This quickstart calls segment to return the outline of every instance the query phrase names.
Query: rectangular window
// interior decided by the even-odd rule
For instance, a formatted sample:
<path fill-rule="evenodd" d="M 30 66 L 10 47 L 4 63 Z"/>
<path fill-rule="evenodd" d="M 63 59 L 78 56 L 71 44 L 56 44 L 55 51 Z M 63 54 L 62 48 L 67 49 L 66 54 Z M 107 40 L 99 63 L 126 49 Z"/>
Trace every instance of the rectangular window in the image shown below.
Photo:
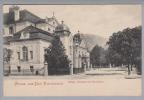
<path fill-rule="evenodd" d="M 20 59 L 20 52 L 17 52 L 18 58 L 19 61 Z"/>
<path fill-rule="evenodd" d="M 48 28 L 48 32 L 49 31 L 52 29 Z"/>
<path fill-rule="evenodd" d="M 14 34 L 14 30 L 12 26 L 10 27 L 9 28 L 9 34 Z"/>
<path fill-rule="evenodd" d="M 17 68 L 19 73 L 20 71 L 21 73 L 21 67 L 19 66 Z"/>
<path fill-rule="evenodd" d="M 45 48 L 44 51 L 44 62 L 48 61 L 47 60 L 48 49 Z"/>
<path fill-rule="evenodd" d="M 30 71 L 33 72 L 34 72 L 34 67 L 32 66 L 30 66 Z"/>
<path fill-rule="evenodd" d="M 33 58 L 33 51 L 30 51 L 30 56 L 32 60 Z"/>

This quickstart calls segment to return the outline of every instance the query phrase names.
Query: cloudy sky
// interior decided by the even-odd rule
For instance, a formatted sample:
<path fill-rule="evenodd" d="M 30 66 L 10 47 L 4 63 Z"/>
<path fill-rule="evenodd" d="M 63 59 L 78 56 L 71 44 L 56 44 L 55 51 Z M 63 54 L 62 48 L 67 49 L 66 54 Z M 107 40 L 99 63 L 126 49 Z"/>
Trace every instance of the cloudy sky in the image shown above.
<path fill-rule="evenodd" d="M 30 11 L 40 17 L 43 18 L 52 16 L 54 11 L 55 16 L 58 20 L 59 21 L 64 20 L 64 23 L 68 25 L 72 33 L 76 33 L 79 30 L 81 33 L 94 34 L 107 38 L 114 32 L 116 32 L 128 27 L 132 27 L 131 28 L 136 26 L 141 25 L 141 6 L 139 5 L 19 5 L 21 9 L 26 9 Z M 3 9 L 4 12 L 8 12 L 9 5 L 5 5 Z"/>

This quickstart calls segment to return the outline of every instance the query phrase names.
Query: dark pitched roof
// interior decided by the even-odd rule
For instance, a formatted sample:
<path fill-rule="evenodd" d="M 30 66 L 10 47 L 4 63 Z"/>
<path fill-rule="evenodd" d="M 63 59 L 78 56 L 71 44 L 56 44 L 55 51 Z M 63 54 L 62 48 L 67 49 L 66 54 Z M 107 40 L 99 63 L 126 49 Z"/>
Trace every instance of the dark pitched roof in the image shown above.
<path fill-rule="evenodd" d="M 30 12 L 26 10 L 21 10 L 20 13 L 20 19 L 18 21 L 14 21 L 14 13 L 13 12 L 5 13 L 3 17 L 4 17 L 4 24 L 10 24 L 19 22 L 24 21 L 29 21 L 33 23 L 44 22 L 45 22 L 45 20 L 40 18 L 40 17 L 37 16 Z"/>
<path fill-rule="evenodd" d="M 70 30 L 68 26 L 64 24 L 60 24 L 56 27 L 55 31 L 59 32 L 60 31 L 65 31 L 70 32 Z"/>
<path fill-rule="evenodd" d="M 40 39 L 45 40 L 51 42 L 53 39 L 53 35 L 50 33 L 46 31 L 40 29 L 33 26 L 29 26 L 20 31 L 14 34 L 14 35 L 11 41 L 18 41 L 29 40 Z M 25 32 L 30 34 L 29 38 L 25 39 L 20 39 L 22 31 L 23 32 Z"/>

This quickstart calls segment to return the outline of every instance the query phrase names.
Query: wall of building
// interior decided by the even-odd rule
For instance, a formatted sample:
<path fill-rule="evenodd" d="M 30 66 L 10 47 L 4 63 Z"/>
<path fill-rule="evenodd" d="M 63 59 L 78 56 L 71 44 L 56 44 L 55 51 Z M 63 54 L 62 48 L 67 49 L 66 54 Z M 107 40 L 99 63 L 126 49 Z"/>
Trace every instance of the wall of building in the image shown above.
<path fill-rule="evenodd" d="M 36 25 L 36 27 L 46 31 L 52 33 L 54 32 L 55 28 L 55 27 L 47 23 L 40 23 Z"/>
<path fill-rule="evenodd" d="M 50 42 L 42 40 L 27 40 L 27 41 L 11 42 L 10 47 L 11 51 L 12 49 L 12 56 L 11 60 L 9 64 L 5 64 L 4 69 L 8 70 L 10 66 L 11 74 L 20 75 L 29 75 L 36 74 L 36 71 L 39 71 L 40 74 L 43 74 L 44 72 L 44 49 L 49 47 L 50 46 Z M 28 61 L 23 61 L 23 53 L 22 49 L 24 46 L 28 48 Z M 33 51 L 33 59 L 31 59 L 30 55 L 30 51 Z M 30 66 L 33 66 L 34 72 L 32 73 L 30 69 Z M 22 67 L 21 68 L 21 72 L 18 72 L 18 66 Z M 20 59 L 18 59 L 18 55 L 17 52 L 20 52 Z M 7 48 L 9 47 L 9 46 L 10 45 L 6 46 L 4 47 Z"/>
<path fill-rule="evenodd" d="M 9 25 L 4 25 L 3 30 L 3 36 L 9 36 Z"/>
<path fill-rule="evenodd" d="M 44 53 L 45 49 L 47 49 L 50 45 L 51 43 L 47 41 L 41 40 L 40 41 L 40 53 L 39 57 L 40 59 L 40 63 L 44 63 L 44 55 L 45 51 Z"/>
<path fill-rule="evenodd" d="M 70 37 L 68 36 L 61 36 L 60 39 L 62 42 L 65 48 L 65 52 L 67 56 L 68 55 L 69 58 L 70 56 Z"/>
<path fill-rule="evenodd" d="M 21 66 L 22 69 L 30 69 L 28 68 L 32 65 L 35 65 L 40 64 L 40 53 L 39 55 L 40 51 L 40 40 L 33 40 L 31 41 L 25 41 L 13 42 L 10 44 L 13 52 L 11 62 L 11 68 L 15 70 L 17 69 L 17 66 Z M 22 61 L 23 59 L 23 53 L 22 49 L 25 45 L 28 49 L 28 61 Z M 30 51 L 33 51 L 33 59 L 30 58 Z M 18 56 L 17 52 L 20 52 L 20 59 L 19 61 Z M 36 66 L 34 67 L 38 67 L 40 66 Z"/>

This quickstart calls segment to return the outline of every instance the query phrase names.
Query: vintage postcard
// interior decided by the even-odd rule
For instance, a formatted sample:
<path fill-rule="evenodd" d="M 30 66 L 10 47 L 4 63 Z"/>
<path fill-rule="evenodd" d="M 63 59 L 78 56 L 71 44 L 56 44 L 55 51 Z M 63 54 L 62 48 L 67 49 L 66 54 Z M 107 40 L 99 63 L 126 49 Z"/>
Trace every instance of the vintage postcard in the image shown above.
<path fill-rule="evenodd" d="M 3 92 L 4 96 L 141 96 L 141 78 L 142 70 L 141 66 L 142 56 L 142 45 L 141 41 L 142 31 L 141 5 L 3 5 L 3 77 Z"/>

